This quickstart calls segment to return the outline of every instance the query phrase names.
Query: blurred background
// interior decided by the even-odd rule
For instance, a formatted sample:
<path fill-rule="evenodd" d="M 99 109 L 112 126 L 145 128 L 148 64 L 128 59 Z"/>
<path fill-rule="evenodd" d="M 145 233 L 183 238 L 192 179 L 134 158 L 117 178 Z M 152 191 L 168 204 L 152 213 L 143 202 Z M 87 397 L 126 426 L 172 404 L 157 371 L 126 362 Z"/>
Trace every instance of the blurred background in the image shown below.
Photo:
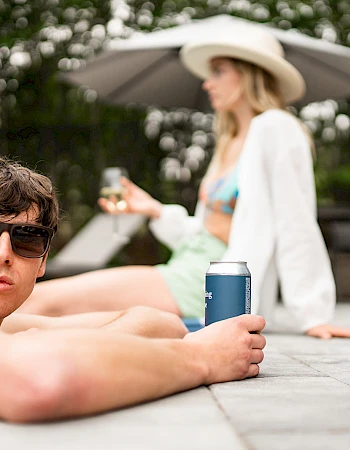
<path fill-rule="evenodd" d="M 86 60 L 104 50 L 113 49 L 119 41 L 137 33 L 148 33 L 223 13 L 270 25 L 285 30 L 293 28 L 307 35 L 350 47 L 350 4 L 348 0 L 259 0 L 169 0 L 161 1 L 125 0 L 0 0 L 0 153 L 25 162 L 50 177 L 58 190 L 62 213 L 60 230 L 53 243 L 52 257 L 96 214 L 100 175 L 104 167 L 123 166 L 127 168 L 131 179 L 164 203 L 183 203 L 192 214 L 199 183 L 206 169 L 213 148 L 212 115 L 185 109 L 165 110 L 154 106 L 142 111 L 133 105 L 122 108 L 108 106 L 99 102 L 94 91 L 85 86 L 77 88 L 61 83 L 57 74 L 84 67 Z M 315 138 L 317 155 L 315 169 L 320 223 L 335 266 L 340 265 L 339 281 L 343 297 L 350 297 L 350 287 L 346 284 L 348 278 L 350 246 L 342 246 L 343 238 L 335 233 L 331 223 L 350 222 L 350 109 L 348 99 L 330 100 L 311 104 L 299 110 L 293 109 L 311 130 Z M 132 241 L 111 261 L 111 265 L 157 263 L 167 260 L 168 251 L 155 241 L 145 226 Z"/>

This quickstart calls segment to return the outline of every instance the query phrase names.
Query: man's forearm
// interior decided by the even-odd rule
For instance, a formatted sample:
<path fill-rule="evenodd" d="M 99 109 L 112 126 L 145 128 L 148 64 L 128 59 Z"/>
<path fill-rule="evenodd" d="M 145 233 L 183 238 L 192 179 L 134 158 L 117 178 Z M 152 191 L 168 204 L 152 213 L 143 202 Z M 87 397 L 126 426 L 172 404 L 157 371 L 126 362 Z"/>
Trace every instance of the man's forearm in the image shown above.
<path fill-rule="evenodd" d="M 111 311 L 107 312 L 93 312 L 57 317 L 52 317 L 30 314 L 15 313 L 4 319 L 1 328 L 2 331 L 9 334 L 13 334 L 33 328 L 37 328 L 41 330 L 56 329 L 97 328 L 102 327 L 111 323 L 115 323 L 119 318 L 125 314 L 125 311 Z"/>
<path fill-rule="evenodd" d="M 186 334 L 187 330 L 180 318 L 173 314 L 160 311 L 153 308 L 140 306 L 121 311 L 98 312 L 94 312 L 58 317 L 50 317 L 28 314 L 23 314 L 17 313 L 12 315 L 4 320 L 0 330 L 12 334 L 34 328 L 42 330 L 57 329 L 73 329 L 82 328 L 86 329 L 103 328 L 113 331 L 149 337 L 181 338 Z"/>
<path fill-rule="evenodd" d="M 0 363 L 0 382 L 8 388 L 0 392 L 0 414 L 3 419 L 13 421 L 32 421 L 84 415 L 134 404 L 153 399 L 195 387 L 206 381 L 207 367 L 197 354 L 194 347 L 182 340 L 150 339 L 98 330 L 67 330 L 40 332 L 27 336 L 21 335 L 7 337 L 6 351 Z"/>

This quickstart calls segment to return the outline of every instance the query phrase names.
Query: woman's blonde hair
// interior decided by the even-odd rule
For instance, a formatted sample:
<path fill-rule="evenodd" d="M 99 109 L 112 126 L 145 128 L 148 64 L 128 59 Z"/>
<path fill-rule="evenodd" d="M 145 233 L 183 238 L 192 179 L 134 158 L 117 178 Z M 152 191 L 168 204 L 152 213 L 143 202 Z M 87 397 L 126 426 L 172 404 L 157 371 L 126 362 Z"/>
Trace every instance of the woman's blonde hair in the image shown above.
<path fill-rule="evenodd" d="M 230 59 L 239 73 L 241 74 L 243 86 L 243 90 L 250 105 L 253 109 L 255 116 L 270 109 L 277 109 L 286 110 L 286 105 L 278 84 L 272 75 L 260 67 L 245 61 Z M 219 164 L 222 160 L 224 152 L 228 147 L 230 142 L 238 133 L 238 123 L 234 113 L 229 111 L 216 112 L 215 125 L 215 132 L 217 137 L 217 141 L 213 159 L 212 161 L 214 165 Z M 309 139 L 310 145 L 312 152 L 314 147 L 312 137 L 306 126 L 301 121 L 300 123 Z"/>

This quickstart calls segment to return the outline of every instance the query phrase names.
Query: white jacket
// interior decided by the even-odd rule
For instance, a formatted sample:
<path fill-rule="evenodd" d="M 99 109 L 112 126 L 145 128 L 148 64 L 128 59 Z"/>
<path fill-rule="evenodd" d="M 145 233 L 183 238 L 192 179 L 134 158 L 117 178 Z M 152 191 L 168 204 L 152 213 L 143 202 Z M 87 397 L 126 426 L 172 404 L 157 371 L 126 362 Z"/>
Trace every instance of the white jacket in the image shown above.
<path fill-rule="evenodd" d="M 314 326 L 327 323 L 332 319 L 335 303 L 335 285 L 327 250 L 316 219 L 316 200 L 312 157 L 308 140 L 298 121 L 290 114 L 280 110 L 269 110 L 253 118 L 240 158 L 238 170 L 238 189 L 239 193 L 233 216 L 227 250 L 222 259 L 228 261 L 246 260 L 252 276 L 252 314 L 262 314 L 268 321 L 272 319 L 272 313 L 277 300 L 278 279 L 281 287 L 282 299 L 295 320 L 294 326 L 301 331 L 305 331 Z M 168 205 L 164 207 L 160 218 L 151 221 L 150 228 L 158 239 L 173 249 L 183 237 L 199 232 L 203 227 L 205 205 L 198 201 L 194 218 L 189 216 L 185 208 L 179 205 Z"/>

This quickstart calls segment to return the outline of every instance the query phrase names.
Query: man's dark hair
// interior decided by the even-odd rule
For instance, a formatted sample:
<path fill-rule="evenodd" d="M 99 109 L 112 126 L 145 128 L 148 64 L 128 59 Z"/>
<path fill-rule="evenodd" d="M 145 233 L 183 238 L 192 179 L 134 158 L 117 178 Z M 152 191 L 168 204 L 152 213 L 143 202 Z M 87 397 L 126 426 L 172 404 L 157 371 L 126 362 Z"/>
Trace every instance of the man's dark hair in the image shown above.
<path fill-rule="evenodd" d="M 36 222 L 45 226 L 51 227 L 56 231 L 58 226 L 59 214 L 59 207 L 55 191 L 49 178 L 30 169 L 23 166 L 17 162 L 11 160 L 4 157 L 0 157 L 0 215 L 5 216 L 15 217 L 23 212 L 27 212 L 34 206 L 37 210 Z"/>

